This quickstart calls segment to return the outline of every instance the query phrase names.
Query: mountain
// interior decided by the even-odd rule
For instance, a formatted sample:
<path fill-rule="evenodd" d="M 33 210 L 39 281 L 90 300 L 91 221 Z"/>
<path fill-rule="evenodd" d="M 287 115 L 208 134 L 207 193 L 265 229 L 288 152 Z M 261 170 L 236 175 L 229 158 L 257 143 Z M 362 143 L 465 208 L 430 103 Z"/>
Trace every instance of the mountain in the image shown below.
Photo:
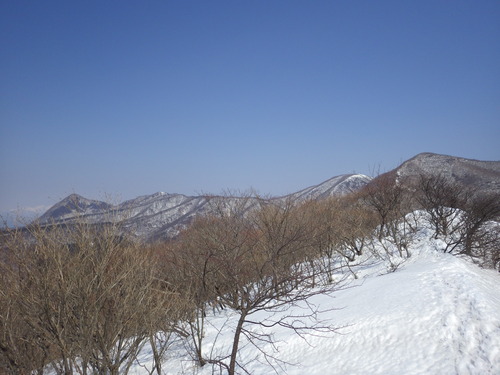
<path fill-rule="evenodd" d="M 395 173 L 398 179 L 405 179 L 408 181 L 416 181 L 421 174 L 434 175 L 441 175 L 448 178 L 451 181 L 465 188 L 472 188 L 478 193 L 500 193 L 500 161 L 482 161 L 452 156 L 429 153 L 421 153 L 403 163 L 391 172 Z"/>
<path fill-rule="evenodd" d="M 87 199 L 77 194 L 71 194 L 47 210 L 40 218 L 41 222 L 52 221 L 63 221 L 68 220 L 80 215 L 84 215 L 87 216 L 111 209 L 113 205 L 100 201 Z"/>
<path fill-rule="evenodd" d="M 212 212 L 220 200 L 233 204 L 245 204 L 247 209 L 259 202 L 254 198 L 224 197 L 216 196 L 188 196 L 180 194 L 169 194 L 160 192 L 151 195 L 141 196 L 117 205 L 87 199 L 76 194 L 72 194 L 55 205 L 39 218 L 39 223 L 74 223 L 81 219 L 91 223 L 101 223 L 118 220 L 126 232 L 148 242 L 173 238 L 197 216 Z M 444 175 L 464 188 L 473 188 L 476 194 L 491 193 L 500 194 L 500 161 L 481 161 L 431 153 L 421 153 L 410 159 L 388 173 L 408 183 L 416 183 L 422 174 Z M 358 174 L 345 174 L 330 179 L 321 183 L 282 197 L 274 198 L 279 200 L 292 199 L 299 201 L 322 199 L 331 196 L 337 196 L 361 190 L 365 186 L 376 182 L 377 178 L 373 179 L 367 176 Z"/>
<path fill-rule="evenodd" d="M 214 210 L 220 200 L 228 201 L 232 204 L 244 204 L 247 209 L 258 203 L 256 198 L 228 197 L 214 196 L 188 196 L 180 194 L 171 194 L 161 192 L 150 195 L 141 196 L 117 205 L 113 205 L 103 202 L 87 199 L 76 194 L 70 195 L 52 207 L 38 219 L 41 224 L 53 223 L 57 224 L 68 223 L 74 223 L 80 220 L 91 223 L 103 223 L 111 221 L 119 221 L 124 230 L 145 241 L 153 241 L 167 239 L 174 237 L 198 215 L 206 214 Z M 322 183 L 283 197 L 273 198 L 284 200 L 290 198 L 299 201 L 311 199 L 321 199 L 333 195 L 340 195 L 356 191 L 370 181 L 370 177 L 356 174 L 350 174 L 334 177 Z"/>

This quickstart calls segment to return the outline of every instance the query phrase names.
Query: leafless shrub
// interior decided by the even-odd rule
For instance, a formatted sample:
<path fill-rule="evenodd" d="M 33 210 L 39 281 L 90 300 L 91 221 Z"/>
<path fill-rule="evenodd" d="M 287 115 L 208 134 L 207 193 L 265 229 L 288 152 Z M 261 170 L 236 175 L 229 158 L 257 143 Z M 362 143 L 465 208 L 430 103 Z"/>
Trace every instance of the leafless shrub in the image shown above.
<path fill-rule="evenodd" d="M 311 201 L 301 206 L 300 210 L 305 212 L 304 222 L 311 226 L 311 231 L 308 235 L 312 242 L 314 262 L 320 263 L 330 279 L 333 280 L 333 273 L 339 266 L 346 267 L 356 278 L 356 274 L 350 264 L 364 252 L 371 242 L 373 232 L 377 225 L 376 215 L 355 195 L 350 196 L 334 197 L 318 201 Z"/>
<path fill-rule="evenodd" d="M 400 257 L 410 257 L 409 246 L 413 239 L 415 229 L 407 219 L 407 214 L 412 211 L 412 200 L 409 192 L 405 185 L 399 182 L 393 174 L 389 173 L 378 176 L 361 191 L 361 199 L 367 207 L 371 208 L 378 220 L 377 235 L 379 242 L 390 257 L 392 250 L 384 245 L 387 244 L 395 246 L 398 252 Z"/>
<path fill-rule="evenodd" d="M 458 229 L 457 224 L 460 220 L 461 213 L 470 198 L 470 194 L 467 190 L 453 182 L 443 175 L 421 175 L 419 178 L 419 183 L 416 195 L 416 200 L 419 204 L 428 214 L 430 223 L 434 229 L 434 236 L 436 239 L 442 237 L 453 237 Z"/>
<path fill-rule="evenodd" d="M 493 268 L 498 268 L 498 261 L 500 249 L 500 241 L 497 224 L 500 219 L 500 197 L 498 193 L 476 194 L 468 188 L 459 185 L 450 181 L 442 175 L 421 175 L 420 180 L 419 191 L 417 199 L 421 207 L 428 213 L 428 219 L 434 230 L 434 237 L 442 239 L 446 245 L 443 251 L 465 255 L 471 257 L 481 264 Z"/>
<path fill-rule="evenodd" d="M 188 268 L 186 274 L 194 280 L 192 294 L 197 299 L 198 311 L 194 318 L 198 320 L 192 325 L 193 339 L 199 364 L 210 363 L 224 369 L 230 374 L 234 374 L 237 368 L 244 369 L 244 364 L 239 361 L 238 356 L 240 343 L 243 336 L 258 348 L 261 342 L 272 343 L 272 336 L 266 333 L 257 333 L 247 327 L 257 325 L 264 329 L 274 326 L 284 326 L 301 333 L 308 331 L 319 332 L 323 330 L 330 332 L 334 329 L 328 324 L 313 323 L 305 324 L 309 320 L 314 321 L 317 312 L 311 305 L 309 311 L 300 318 L 293 319 L 285 313 L 293 304 L 304 301 L 311 296 L 332 290 L 335 285 L 326 283 L 318 284 L 319 272 L 306 261 L 310 253 L 312 245 L 310 226 L 306 224 L 305 213 L 291 201 L 278 201 L 260 200 L 260 207 L 244 214 L 236 207 L 226 207 L 218 211 L 219 215 L 199 219 L 181 237 L 182 253 L 192 260 L 178 263 Z M 204 358 L 201 348 L 203 334 L 199 323 L 208 300 L 215 300 L 239 314 L 238 321 L 234 333 L 232 347 L 227 355 Z M 282 311 L 274 322 L 253 320 L 252 316 L 259 311 Z M 271 353 L 261 351 L 265 358 L 270 361 L 274 358 Z"/>
<path fill-rule="evenodd" d="M 500 194 L 489 194 L 471 198 L 468 202 L 464 211 L 460 227 L 460 234 L 459 239 L 462 246 L 460 253 L 481 260 L 485 265 L 496 268 L 498 261 L 500 249 L 500 238 L 498 228 L 498 223 L 500 220 Z"/>
<path fill-rule="evenodd" d="M 25 367 L 27 372 L 37 369 L 40 374 L 48 363 L 56 373 L 64 374 L 79 373 L 117 374 L 127 372 L 142 346 L 157 331 L 174 325 L 183 312 L 178 294 L 158 278 L 154 260 L 149 254 L 139 250 L 136 244 L 117 235 L 114 226 L 102 227 L 98 230 L 83 223 L 69 227 L 35 226 L 24 232 L 17 231 L 5 236 L 2 245 L 2 297 L 7 303 L 2 305 L 1 323 L 4 329 L 1 339 L 1 363 L 8 373 L 16 373 Z"/>

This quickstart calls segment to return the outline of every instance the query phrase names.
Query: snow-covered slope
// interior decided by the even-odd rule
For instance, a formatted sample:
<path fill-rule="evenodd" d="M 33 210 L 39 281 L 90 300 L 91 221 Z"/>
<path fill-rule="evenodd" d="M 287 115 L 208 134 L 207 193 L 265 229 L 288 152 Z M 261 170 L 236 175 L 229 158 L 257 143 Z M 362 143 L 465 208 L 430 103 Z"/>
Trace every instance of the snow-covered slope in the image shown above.
<path fill-rule="evenodd" d="M 329 340 L 318 340 L 315 350 L 306 349 L 305 359 L 313 356 L 319 345 L 324 345 L 323 358 L 331 357 L 334 361 L 309 361 L 301 364 L 310 366 L 309 374 L 496 374 L 500 369 L 500 315 L 499 275 L 492 271 L 485 271 L 447 254 L 423 253 L 400 271 L 368 279 L 359 287 L 337 293 L 334 305 L 345 308 L 331 315 L 335 322 L 351 325 L 340 331 L 345 334 Z"/>
<path fill-rule="evenodd" d="M 61 221 L 73 218 L 80 215 L 84 215 L 89 216 L 99 214 L 112 208 L 112 205 L 101 201 L 87 199 L 77 194 L 71 194 L 47 210 L 40 218 L 43 221 L 48 221 L 52 218 Z"/>
<path fill-rule="evenodd" d="M 359 278 L 344 289 L 330 295 L 316 296 L 309 301 L 324 310 L 336 309 L 324 313 L 319 317 L 338 327 L 338 332 L 321 337 L 308 335 L 305 341 L 288 329 L 276 326 L 270 331 L 278 344 L 274 350 L 271 344 L 261 345 L 258 349 L 272 354 L 289 365 L 274 368 L 278 374 L 339 375 L 437 375 L 500 374 L 500 275 L 495 271 L 481 269 L 466 260 L 438 251 L 439 244 L 425 234 L 412 246 L 412 255 L 396 272 L 387 273 L 384 261 L 366 257 L 360 260 L 361 265 L 356 272 Z M 205 355 L 224 354 L 231 346 L 231 337 L 237 318 L 236 313 L 224 310 L 208 317 Z M 163 367 L 166 374 L 190 374 L 207 375 L 220 372 L 209 365 L 198 369 L 186 349 L 186 344 L 179 340 L 169 351 Z M 263 358 L 261 352 L 251 345 L 242 345 L 240 359 L 246 363 L 246 370 L 252 374 L 273 374 L 273 369 Z M 134 367 L 130 373 L 145 374 L 152 354 L 145 348 L 140 358 L 141 364 Z M 300 305 L 294 311 L 297 315 L 301 314 Z M 253 320 L 266 318 L 260 313 Z"/>
<path fill-rule="evenodd" d="M 422 174 L 442 175 L 454 182 L 465 187 L 473 187 L 476 192 L 491 193 L 491 192 L 500 193 L 500 161 L 482 161 L 432 153 L 421 153 L 403 163 L 395 170 L 399 179 L 413 179 L 418 178 Z"/>
<path fill-rule="evenodd" d="M 300 201 L 302 200 L 315 199 L 320 199 L 335 195 L 342 195 L 360 190 L 364 186 L 372 179 L 366 175 L 356 174 L 352 174 L 348 175 L 343 175 L 334 177 L 318 185 L 313 186 L 292 194 L 289 196 Z"/>

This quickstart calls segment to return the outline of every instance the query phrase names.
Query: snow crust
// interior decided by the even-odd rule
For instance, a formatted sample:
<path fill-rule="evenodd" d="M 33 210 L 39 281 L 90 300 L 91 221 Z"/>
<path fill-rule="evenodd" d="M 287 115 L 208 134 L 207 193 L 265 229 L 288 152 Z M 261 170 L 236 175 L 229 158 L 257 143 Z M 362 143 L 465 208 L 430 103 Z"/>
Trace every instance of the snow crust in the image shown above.
<path fill-rule="evenodd" d="M 271 332 L 278 345 L 274 348 L 269 344 L 264 344 L 258 348 L 284 361 L 273 369 L 258 350 L 243 341 L 239 360 L 246 364 L 246 370 L 252 374 L 286 373 L 292 375 L 358 374 L 411 375 L 500 374 L 500 275 L 495 271 L 482 269 L 466 260 L 438 251 L 440 244 L 423 235 L 413 246 L 411 257 L 394 272 L 387 273 L 387 264 L 382 260 L 369 257 L 362 258 L 356 272 L 358 279 L 353 278 L 347 287 L 330 295 L 317 296 L 309 301 L 325 311 L 319 316 L 339 328 L 336 333 L 321 336 L 307 336 L 305 340 L 285 328 L 276 327 Z M 208 317 L 204 351 L 206 356 L 221 355 L 229 351 L 237 314 L 226 309 Z M 206 364 L 203 368 L 197 367 L 186 349 L 187 343 L 179 339 L 170 349 L 163 367 L 166 374 L 219 374 L 219 369 Z M 152 354 L 146 347 L 140 357 L 141 364 L 132 368 L 131 374 L 147 374 Z M 273 318 L 260 313 L 252 319 Z M 300 315 L 300 306 L 296 306 L 296 313 Z"/>

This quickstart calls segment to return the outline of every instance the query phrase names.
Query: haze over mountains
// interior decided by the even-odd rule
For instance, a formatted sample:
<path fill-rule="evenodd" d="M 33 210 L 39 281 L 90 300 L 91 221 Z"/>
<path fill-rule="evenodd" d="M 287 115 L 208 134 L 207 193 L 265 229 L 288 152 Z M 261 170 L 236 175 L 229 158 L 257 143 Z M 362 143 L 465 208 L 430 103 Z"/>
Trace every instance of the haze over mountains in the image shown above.
<path fill-rule="evenodd" d="M 76 194 L 72 194 L 53 206 L 38 219 L 40 223 L 72 223 L 78 220 L 84 220 L 91 223 L 103 223 L 111 221 L 120 221 L 124 230 L 143 240 L 150 241 L 172 238 L 191 222 L 195 216 L 209 213 L 217 204 L 217 200 L 230 199 L 236 203 L 246 198 L 241 197 L 201 196 L 190 196 L 160 192 L 151 195 L 141 196 L 117 205 L 85 198 Z M 415 180 L 423 173 L 444 175 L 456 183 L 473 188 L 477 193 L 500 192 L 500 161 L 480 161 L 430 153 L 422 153 L 408 160 L 389 173 L 396 173 L 398 179 Z M 291 199 L 302 201 L 313 199 L 322 199 L 330 196 L 341 195 L 358 191 L 371 182 L 372 178 L 358 174 L 346 174 L 334 177 L 317 185 L 312 186 L 286 196 L 272 199 Z M 251 198 L 245 203 L 249 207 L 257 203 L 255 198 Z"/>

